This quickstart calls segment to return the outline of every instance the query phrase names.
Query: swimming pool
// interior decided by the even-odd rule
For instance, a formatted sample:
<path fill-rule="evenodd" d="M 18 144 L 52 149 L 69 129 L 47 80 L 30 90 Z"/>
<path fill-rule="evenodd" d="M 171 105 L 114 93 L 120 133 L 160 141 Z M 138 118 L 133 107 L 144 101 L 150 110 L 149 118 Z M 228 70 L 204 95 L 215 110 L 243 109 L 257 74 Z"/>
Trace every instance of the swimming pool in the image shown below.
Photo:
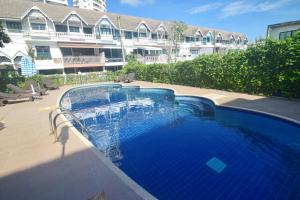
<path fill-rule="evenodd" d="M 175 96 L 173 90 L 159 89 L 144 89 L 137 87 L 123 87 L 119 85 L 97 85 L 73 89 L 64 94 L 60 102 L 61 106 L 68 109 L 84 123 L 88 130 L 84 135 L 107 157 L 126 174 L 158 199 L 300 199 L 300 126 L 294 123 L 263 114 L 215 106 L 212 101 L 203 98 L 184 96 Z M 80 128 L 74 123 L 74 127 Z"/>

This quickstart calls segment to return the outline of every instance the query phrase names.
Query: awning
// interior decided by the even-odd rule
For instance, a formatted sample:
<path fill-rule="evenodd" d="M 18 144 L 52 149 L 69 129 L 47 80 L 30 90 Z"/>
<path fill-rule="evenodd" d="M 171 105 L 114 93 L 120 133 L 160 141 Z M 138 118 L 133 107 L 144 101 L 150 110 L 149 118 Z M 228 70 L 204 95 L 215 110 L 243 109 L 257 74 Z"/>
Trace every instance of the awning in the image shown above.
<path fill-rule="evenodd" d="M 150 47 L 136 47 L 135 49 L 149 50 L 162 50 L 162 48 Z"/>
<path fill-rule="evenodd" d="M 101 48 L 102 46 L 98 44 L 94 44 L 90 43 L 92 44 L 84 43 L 58 43 L 59 48 L 60 47 L 67 48 Z"/>

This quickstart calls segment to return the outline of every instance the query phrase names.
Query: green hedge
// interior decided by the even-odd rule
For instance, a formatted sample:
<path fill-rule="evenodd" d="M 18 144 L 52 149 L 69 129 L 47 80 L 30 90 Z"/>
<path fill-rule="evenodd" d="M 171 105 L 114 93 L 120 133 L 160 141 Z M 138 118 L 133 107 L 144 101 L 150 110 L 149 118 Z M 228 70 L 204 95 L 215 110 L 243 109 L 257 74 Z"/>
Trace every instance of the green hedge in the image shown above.
<path fill-rule="evenodd" d="M 28 80 L 33 80 L 38 83 L 42 86 L 43 84 L 43 79 L 46 77 L 50 79 L 55 83 L 59 85 L 85 84 L 89 83 L 93 83 L 111 81 L 116 79 L 117 75 L 120 72 L 109 72 L 111 71 L 103 72 L 96 72 L 86 73 L 81 75 L 77 74 L 66 74 L 65 76 L 61 74 L 53 75 L 37 75 L 30 77 L 25 77 L 20 75 L 14 70 L 10 68 L 5 70 L 0 70 L 0 91 L 4 92 L 8 92 L 6 86 L 9 82 L 10 83 L 17 85 L 22 88 L 29 88 L 30 86 L 26 84 L 27 79 Z"/>
<path fill-rule="evenodd" d="M 198 87 L 209 88 L 255 94 L 260 94 L 299 98 L 300 96 L 300 31 L 296 36 L 283 41 L 277 41 L 269 40 L 253 44 L 245 51 L 240 50 L 232 51 L 224 55 L 203 55 L 191 61 L 179 62 L 175 64 L 159 64 L 145 65 L 131 60 L 123 70 L 123 73 L 135 72 L 138 80 L 154 82 L 168 83 Z"/>

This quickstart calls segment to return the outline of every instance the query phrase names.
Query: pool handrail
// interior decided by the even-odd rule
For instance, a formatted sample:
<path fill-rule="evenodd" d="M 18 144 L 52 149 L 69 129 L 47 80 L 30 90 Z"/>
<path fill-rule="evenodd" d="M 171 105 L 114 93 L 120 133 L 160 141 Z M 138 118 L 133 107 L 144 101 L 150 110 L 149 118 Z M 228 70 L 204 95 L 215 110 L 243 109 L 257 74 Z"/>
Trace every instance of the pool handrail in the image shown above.
<path fill-rule="evenodd" d="M 61 115 L 69 115 L 81 128 L 86 134 L 86 135 L 88 134 L 88 130 L 87 129 L 80 121 L 77 117 L 68 110 L 60 107 L 59 107 L 55 109 L 54 108 L 51 112 L 50 110 L 49 117 L 50 131 L 50 135 L 54 134 L 55 139 L 54 142 L 54 143 L 58 142 L 57 127 L 57 118 Z M 56 111 L 58 111 L 54 117 L 53 119 L 53 113 Z"/>

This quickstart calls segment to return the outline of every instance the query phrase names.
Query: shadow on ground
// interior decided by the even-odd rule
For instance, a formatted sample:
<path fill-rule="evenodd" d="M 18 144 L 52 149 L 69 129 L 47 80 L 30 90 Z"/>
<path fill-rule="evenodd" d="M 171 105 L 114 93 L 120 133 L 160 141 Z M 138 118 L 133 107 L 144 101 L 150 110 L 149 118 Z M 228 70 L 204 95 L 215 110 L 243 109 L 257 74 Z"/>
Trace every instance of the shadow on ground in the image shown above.
<path fill-rule="evenodd" d="M 240 98 L 226 102 L 227 103 L 222 103 L 219 105 L 239 107 L 244 108 L 271 113 L 279 115 L 300 121 L 300 100 L 290 100 L 282 98 L 267 97 L 265 98 L 251 100 Z"/>
<path fill-rule="evenodd" d="M 0 199 L 19 200 L 27 199 L 34 200 L 70 200 L 85 200 L 96 196 L 102 192 L 104 192 L 108 200 L 133 199 L 140 199 L 135 192 L 122 182 L 119 177 L 106 166 L 89 148 L 72 154 L 66 154 L 66 150 L 70 132 L 69 126 L 63 126 L 59 135 L 59 142 L 52 145 L 62 145 L 61 156 L 57 155 L 57 159 L 31 167 L 25 170 L 21 170 L 0 178 Z"/>

